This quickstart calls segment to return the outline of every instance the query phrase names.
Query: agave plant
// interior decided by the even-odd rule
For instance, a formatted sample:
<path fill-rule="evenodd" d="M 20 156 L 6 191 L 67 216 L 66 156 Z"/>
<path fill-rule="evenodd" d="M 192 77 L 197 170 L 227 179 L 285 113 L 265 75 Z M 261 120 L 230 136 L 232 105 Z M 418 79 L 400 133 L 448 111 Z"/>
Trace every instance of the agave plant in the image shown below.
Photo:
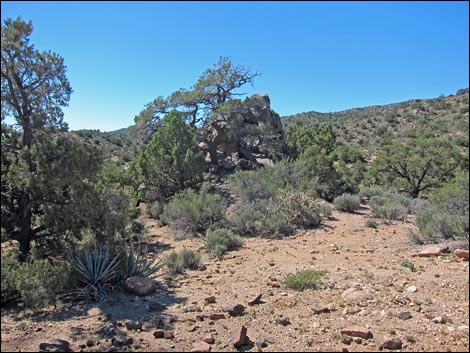
<path fill-rule="evenodd" d="M 124 273 L 127 278 L 134 276 L 138 276 L 147 277 L 155 273 L 164 265 L 161 260 L 156 261 L 158 256 L 159 255 L 155 254 L 149 259 L 145 256 L 139 243 L 136 248 L 132 243 L 127 250 L 126 248 L 124 262 Z"/>
<path fill-rule="evenodd" d="M 109 249 L 102 245 L 96 246 L 89 246 L 78 252 L 73 256 L 72 267 L 78 275 L 78 281 L 84 285 L 75 293 L 80 297 L 92 298 L 99 301 L 103 300 L 116 277 L 119 272 L 120 261 L 119 260 L 119 254 L 113 254 Z"/>

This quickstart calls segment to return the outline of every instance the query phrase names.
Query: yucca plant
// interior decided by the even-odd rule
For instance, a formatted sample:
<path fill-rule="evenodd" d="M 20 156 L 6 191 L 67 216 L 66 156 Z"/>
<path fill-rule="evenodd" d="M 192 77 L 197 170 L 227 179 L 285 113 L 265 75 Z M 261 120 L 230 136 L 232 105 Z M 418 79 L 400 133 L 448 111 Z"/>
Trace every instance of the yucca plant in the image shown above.
<path fill-rule="evenodd" d="M 142 250 L 140 243 L 135 247 L 132 243 L 126 251 L 124 258 L 124 272 L 126 279 L 133 276 L 140 276 L 147 277 L 155 273 L 164 265 L 160 259 L 157 262 L 158 254 L 154 254 L 151 259 L 147 259 L 144 252 Z"/>
<path fill-rule="evenodd" d="M 119 272 L 120 261 L 119 260 L 119 254 L 113 254 L 113 252 L 101 244 L 86 247 L 78 252 L 73 256 L 72 267 L 78 276 L 77 279 L 84 286 L 79 288 L 75 293 L 78 297 L 92 298 L 96 300 L 101 301 L 105 298 L 108 290 L 112 285 L 112 283 L 116 278 Z"/>

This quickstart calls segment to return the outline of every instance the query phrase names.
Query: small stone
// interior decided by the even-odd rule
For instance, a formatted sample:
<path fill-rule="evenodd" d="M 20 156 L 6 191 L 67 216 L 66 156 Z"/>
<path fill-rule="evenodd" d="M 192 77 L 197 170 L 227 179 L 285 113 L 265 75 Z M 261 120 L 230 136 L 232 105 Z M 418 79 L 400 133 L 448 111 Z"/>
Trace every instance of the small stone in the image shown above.
<path fill-rule="evenodd" d="M 261 339 L 257 339 L 255 342 L 255 346 L 260 347 L 258 348 L 263 348 L 267 347 L 267 342 L 265 340 Z"/>
<path fill-rule="evenodd" d="M 248 305 L 252 306 L 253 305 L 260 304 L 261 302 L 261 300 L 262 294 L 260 294 L 255 297 L 255 298 L 248 302 Z"/>
<path fill-rule="evenodd" d="M 238 348 L 244 345 L 248 342 L 247 332 L 247 328 L 245 326 L 241 326 L 235 333 L 232 338 L 231 342 L 234 347 L 237 348 Z"/>
<path fill-rule="evenodd" d="M 350 345 L 353 341 L 353 338 L 349 336 L 343 335 L 345 336 L 342 336 L 341 342 L 344 344 Z"/>
<path fill-rule="evenodd" d="M 193 325 L 189 327 L 187 331 L 190 332 L 194 332 L 197 328 L 197 326 L 195 325 Z"/>
<path fill-rule="evenodd" d="M 86 345 L 87 347 L 91 347 L 95 345 L 95 342 L 92 340 L 87 340 Z"/>
<path fill-rule="evenodd" d="M 207 335 L 209 336 L 204 337 L 203 341 L 209 344 L 213 344 L 215 342 L 215 338 L 211 335 Z"/>
<path fill-rule="evenodd" d="M 165 334 L 166 333 L 162 330 L 157 330 L 153 332 L 153 336 L 158 339 L 159 338 L 164 338 Z"/>
<path fill-rule="evenodd" d="M 313 310 L 314 314 L 329 313 L 330 311 L 330 309 L 326 306 L 318 306 L 320 307 L 313 308 Z"/>
<path fill-rule="evenodd" d="M 383 344 L 383 348 L 385 348 L 391 350 L 397 350 L 402 349 L 403 344 L 400 338 L 393 338 L 386 340 Z"/>
<path fill-rule="evenodd" d="M 244 311 L 245 307 L 243 305 L 239 304 L 234 304 L 236 305 L 230 305 L 226 306 L 225 311 L 230 312 L 228 313 L 232 316 L 235 316 L 242 315 Z"/>
<path fill-rule="evenodd" d="M 353 326 L 351 327 L 345 328 L 340 331 L 342 335 L 343 334 L 349 336 L 356 337 L 360 337 L 366 339 L 372 338 L 373 336 L 371 332 L 366 328 L 361 327 L 357 326 Z"/>
<path fill-rule="evenodd" d="M 131 320 L 127 320 L 125 323 L 126 328 L 129 330 L 140 330 L 142 327 L 142 323 L 139 321 Z"/>
<path fill-rule="evenodd" d="M 445 319 L 441 316 L 436 316 L 438 317 L 434 317 L 431 321 L 438 324 L 443 324 L 445 323 Z"/>
<path fill-rule="evenodd" d="M 277 319 L 276 318 L 276 323 L 284 326 L 291 324 L 290 319 L 287 317 L 282 317 Z"/>
<path fill-rule="evenodd" d="M 196 342 L 191 350 L 191 352 L 211 352 L 211 347 L 208 343 L 204 342 L 198 342 L 197 344 Z"/>
<path fill-rule="evenodd" d="M 393 286 L 393 283 L 389 282 L 390 281 L 386 281 L 381 284 L 385 287 L 389 287 Z"/>
<path fill-rule="evenodd" d="M 412 318 L 412 317 L 410 313 L 411 312 L 400 312 L 398 315 L 399 318 L 403 320 L 407 320 Z"/>
<path fill-rule="evenodd" d="M 418 290 L 416 286 L 410 286 L 405 289 L 407 292 L 414 293 L 418 291 Z"/>
<path fill-rule="evenodd" d="M 209 304 L 217 302 L 216 301 L 216 297 L 214 296 L 210 296 L 204 299 L 205 301 L 205 302 L 209 303 Z"/>
<path fill-rule="evenodd" d="M 225 314 L 221 313 L 212 313 L 214 314 L 209 314 L 209 318 L 210 320 L 214 320 L 225 319 Z"/>

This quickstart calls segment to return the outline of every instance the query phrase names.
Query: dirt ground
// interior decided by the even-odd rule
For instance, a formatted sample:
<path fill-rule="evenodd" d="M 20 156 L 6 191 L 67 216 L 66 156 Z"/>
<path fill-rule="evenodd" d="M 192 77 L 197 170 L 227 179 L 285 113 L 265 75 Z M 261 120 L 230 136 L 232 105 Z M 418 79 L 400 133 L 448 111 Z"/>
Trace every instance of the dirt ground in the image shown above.
<path fill-rule="evenodd" d="M 280 239 L 246 238 L 243 248 L 226 254 L 220 259 L 210 259 L 202 248 L 198 238 L 175 241 L 167 228 L 159 226 L 144 215 L 143 220 L 147 227 L 150 241 L 164 254 L 185 247 L 202 252 L 206 270 L 187 271 L 169 281 L 163 276 L 154 277 L 159 285 L 157 291 L 145 298 L 122 293 L 113 294 L 105 304 L 82 303 L 65 304 L 36 313 L 2 308 L 1 325 L 1 351 L 38 351 L 40 343 L 59 338 L 69 341 L 72 351 L 189 351 L 205 339 L 211 343 L 200 348 L 215 351 L 237 351 L 231 341 L 235 332 L 245 326 L 249 340 L 239 351 L 366 351 L 389 350 L 384 343 L 393 338 L 399 339 L 402 351 L 469 351 L 469 264 L 451 253 L 436 257 L 411 257 L 419 248 L 408 240 L 408 230 L 417 230 L 411 219 L 393 224 L 380 223 L 377 229 L 365 226 L 371 211 L 366 207 L 353 214 L 337 212 L 332 205 L 333 217 L 318 228 Z M 300 292 L 287 288 L 282 281 L 286 275 L 304 269 L 326 270 L 321 287 Z M 342 334 L 340 330 L 356 325 L 372 334 L 368 338 L 350 337 Z M 245 309 L 242 315 L 232 316 L 223 309 L 232 304 L 242 304 Z M 126 325 L 127 320 L 138 320 L 144 326 L 138 330 L 129 330 Z M 406 259 L 416 267 L 416 273 L 401 265 Z M 259 295 L 263 295 L 255 306 L 247 303 Z M 153 337 L 156 330 L 162 331 L 163 338 Z M 214 295 L 215 302 L 207 303 L 205 299 Z"/>

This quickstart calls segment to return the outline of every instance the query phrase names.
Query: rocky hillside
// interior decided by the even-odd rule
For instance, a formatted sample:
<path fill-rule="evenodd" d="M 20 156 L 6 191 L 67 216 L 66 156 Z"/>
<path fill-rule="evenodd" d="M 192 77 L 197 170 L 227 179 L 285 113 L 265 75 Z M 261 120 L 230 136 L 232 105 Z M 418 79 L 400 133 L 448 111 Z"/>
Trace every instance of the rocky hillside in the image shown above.
<path fill-rule="evenodd" d="M 295 121 L 299 120 L 305 123 L 321 123 L 330 122 L 339 141 L 343 144 L 356 147 L 363 150 L 376 151 L 386 140 L 413 138 L 419 133 L 425 133 L 435 136 L 447 137 L 462 149 L 468 152 L 469 138 L 469 93 L 467 88 L 458 91 L 455 95 L 443 96 L 432 99 L 415 99 L 404 102 L 380 106 L 373 106 L 350 109 L 345 111 L 328 113 L 321 113 L 313 111 L 282 117 L 283 124 L 287 126 Z"/>

